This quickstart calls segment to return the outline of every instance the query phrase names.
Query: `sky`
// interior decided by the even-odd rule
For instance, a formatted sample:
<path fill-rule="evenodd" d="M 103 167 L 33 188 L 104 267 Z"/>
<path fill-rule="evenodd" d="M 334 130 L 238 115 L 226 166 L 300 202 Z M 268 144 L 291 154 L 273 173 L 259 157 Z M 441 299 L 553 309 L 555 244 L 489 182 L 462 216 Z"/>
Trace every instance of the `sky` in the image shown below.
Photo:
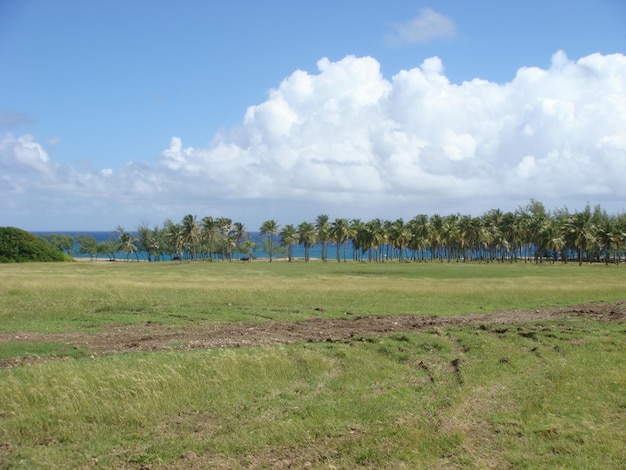
<path fill-rule="evenodd" d="M 256 231 L 265 220 L 274 219 L 281 225 L 312 221 L 321 213 L 331 218 L 408 220 L 418 214 L 466 214 L 478 216 L 493 208 L 514 211 L 534 198 L 551 210 L 565 208 L 574 211 L 597 205 L 614 214 L 626 212 L 626 3 L 622 0 L 528 0 L 520 3 L 495 0 L 372 0 L 158 1 L 0 0 L 0 225 L 35 231 L 82 231 L 162 225 L 166 218 L 178 223 L 185 215 L 227 217 Z"/>

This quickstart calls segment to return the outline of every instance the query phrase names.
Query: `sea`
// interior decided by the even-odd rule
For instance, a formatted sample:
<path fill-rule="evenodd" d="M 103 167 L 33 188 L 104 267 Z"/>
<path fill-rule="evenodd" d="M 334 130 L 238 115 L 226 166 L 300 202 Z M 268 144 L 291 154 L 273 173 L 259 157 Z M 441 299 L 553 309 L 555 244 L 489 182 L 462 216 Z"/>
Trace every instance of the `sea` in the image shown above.
<path fill-rule="evenodd" d="M 119 236 L 119 232 L 107 231 L 56 231 L 52 232 L 48 231 L 43 232 L 42 231 L 31 232 L 39 236 L 43 236 L 51 234 L 72 235 L 76 241 L 78 236 L 89 236 L 94 238 L 98 242 L 104 242 L 111 239 L 118 240 Z M 263 251 L 263 238 L 259 232 L 248 232 L 248 238 L 257 245 L 253 254 L 254 258 L 269 258 L 269 253 Z M 322 254 L 322 248 L 320 243 L 309 248 L 309 254 L 310 258 L 321 258 Z M 292 248 L 292 256 L 296 259 L 305 257 L 305 251 L 303 245 L 294 245 Z M 272 256 L 274 259 L 286 258 L 286 253 L 279 253 L 280 249 L 280 244 L 278 238 L 274 238 L 274 245 L 275 249 Z M 84 254 L 80 253 L 77 241 L 70 253 L 71 256 L 77 258 L 90 258 L 89 254 Z M 132 260 L 148 261 L 149 259 L 147 252 L 139 251 L 131 255 Z M 336 260 L 336 244 L 328 243 L 328 260 Z M 346 251 L 345 255 L 346 259 L 351 260 L 353 256 L 351 244 L 346 244 Z M 126 260 L 126 252 L 120 251 L 115 254 L 115 259 L 122 260 Z M 238 259 L 247 255 L 234 252 L 233 258 Z M 160 259 L 166 261 L 171 260 L 171 256 L 165 255 Z M 99 259 L 108 259 L 108 255 L 100 254 Z M 340 256 L 343 261 L 344 251 L 342 246 Z M 130 232 L 133 236 L 137 236 L 137 232 Z"/>

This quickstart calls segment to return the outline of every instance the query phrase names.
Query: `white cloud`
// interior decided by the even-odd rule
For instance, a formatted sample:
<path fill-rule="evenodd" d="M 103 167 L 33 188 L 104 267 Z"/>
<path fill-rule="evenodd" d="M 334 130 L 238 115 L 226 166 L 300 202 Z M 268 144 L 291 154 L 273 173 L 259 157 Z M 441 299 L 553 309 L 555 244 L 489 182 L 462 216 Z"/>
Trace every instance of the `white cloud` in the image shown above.
<path fill-rule="evenodd" d="M 457 32 L 457 28 L 455 22 L 450 18 L 429 8 L 423 8 L 418 16 L 406 22 L 392 24 L 393 33 L 388 36 L 388 43 L 395 45 L 422 43 L 430 42 L 435 39 L 444 38 L 452 38 L 456 36 Z"/>
<path fill-rule="evenodd" d="M 116 170 L 105 168 L 90 173 L 54 163 L 33 136 L 6 134 L 0 138 L 0 197 L 7 202 L 2 219 L 28 220 L 29 214 L 50 213 L 83 221 L 77 228 L 92 226 L 88 215 L 98 213 L 98 221 L 110 220 L 106 226 L 129 225 L 148 218 L 160 224 L 166 217 L 179 218 L 186 214 L 230 216 L 254 228 L 268 217 L 278 218 L 284 223 L 299 223 L 325 211 L 333 217 L 411 217 L 418 213 L 470 212 L 477 214 L 494 207 L 510 209 L 535 197 L 548 205 L 576 207 L 589 201 L 602 204 L 607 210 L 622 211 L 626 193 L 623 177 L 626 173 L 626 57 L 620 54 L 608 55 L 593 54 L 574 62 L 558 51 L 549 69 L 522 67 L 510 83 L 499 84 L 477 79 L 459 84 L 449 83 L 439 58 L 428 58 L 417 68 L 399 71 L 390 81 L 383 77 L 376 59 L 349 56 L 337 62 L 320 59 L 316 75 L 297 70 L 270 92 L 266 101 L 248 108 L 239 126 L 216 137 L 210 148 L 185 147 L 181 138 L 174 137 L 157 162 L 129 163 Z"/>
<path fill-rule="evenodd" d="M 47 153 L 41 144 L 35 142 L 33 136 L 27 134 L 16 137 L 8 133 L 0 138 L 0 167 L 10 172 L 15 172 L 16 174 L 27 173 L 47 173 L 49 169 L 49 158 Z"/>

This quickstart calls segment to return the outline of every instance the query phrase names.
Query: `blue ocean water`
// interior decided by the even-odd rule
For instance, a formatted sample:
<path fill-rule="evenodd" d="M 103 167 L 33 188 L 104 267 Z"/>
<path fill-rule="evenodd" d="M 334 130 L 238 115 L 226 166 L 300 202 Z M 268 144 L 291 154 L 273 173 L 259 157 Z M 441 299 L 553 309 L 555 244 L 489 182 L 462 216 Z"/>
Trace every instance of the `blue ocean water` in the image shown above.
<path fill-rule="evenodd" d="M 35 235 L 42 236 L 49 234 L 72 235 L 76 241 L 78 236 L 91 236 L 98 242 L 104 242 L 112 239 L 118 241 L 119 233 L 111 231 L 67 231 L 57 232 L 33 232 Z M 263 252 L 263 237 L 257 232 L 249 232 L 249 239 L 256 244 L 254 255 L 257 258 L 269 258 L 269 253 Z M 322 250 L 321 243 L 311 247 L 308 254 L 312 258 L 321 258 L 322 254 Z M 292 256 L 295 258 L 304 258 L 305 252 L 303 245 L 294 245 L 292 249 Z M 336 245 L 328 243 L 328 260 L 336 260 Z M 89 255 L 79 253 L 78 243 L 75 242 L 71 255 L 77 258 L 89 258 Z M 132 260 L 148 260 L 148 254 L 140 251 L 132 254 Z M 273 254 L 273 258 L 278 258 L 287 256 L 276 252 L 280 246 L 278 238 L 274 238 L 274 245 L 276 249 Z M 353 259 L 352 247 L 348 243 L 345 255 L 348 260 Z M 115 258 L 121 260 L 126 258 L 126 253 L 122 251 L 115 253 Z M 245 256 L 235 252 L 232 257 L 237 258 Z M 342 247 L 340 256 L 343 260 L 344 253 Z M 165 256 L 162 260 L 169 260 L 170 256 Z M 99 255 L 100 258 L 107 258 L 107 255 Z M 137 236 L 137 232 L 129 232 L 135 236 Z"/>

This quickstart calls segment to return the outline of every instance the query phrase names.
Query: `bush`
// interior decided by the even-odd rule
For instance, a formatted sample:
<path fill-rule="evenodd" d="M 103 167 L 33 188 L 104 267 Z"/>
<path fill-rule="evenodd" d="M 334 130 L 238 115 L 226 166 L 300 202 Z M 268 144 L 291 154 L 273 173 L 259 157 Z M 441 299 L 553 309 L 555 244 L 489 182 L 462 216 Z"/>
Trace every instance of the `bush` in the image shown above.
<path fill-rule="evenodd" d="M 54 261 L 71 261 L 72 258 L 49 244 L 41 238 L 35 235 L 20 229 L 11 227 L 0 227 L 0 263 L 26 262 L 33 261 L 45 262 Z"/>

